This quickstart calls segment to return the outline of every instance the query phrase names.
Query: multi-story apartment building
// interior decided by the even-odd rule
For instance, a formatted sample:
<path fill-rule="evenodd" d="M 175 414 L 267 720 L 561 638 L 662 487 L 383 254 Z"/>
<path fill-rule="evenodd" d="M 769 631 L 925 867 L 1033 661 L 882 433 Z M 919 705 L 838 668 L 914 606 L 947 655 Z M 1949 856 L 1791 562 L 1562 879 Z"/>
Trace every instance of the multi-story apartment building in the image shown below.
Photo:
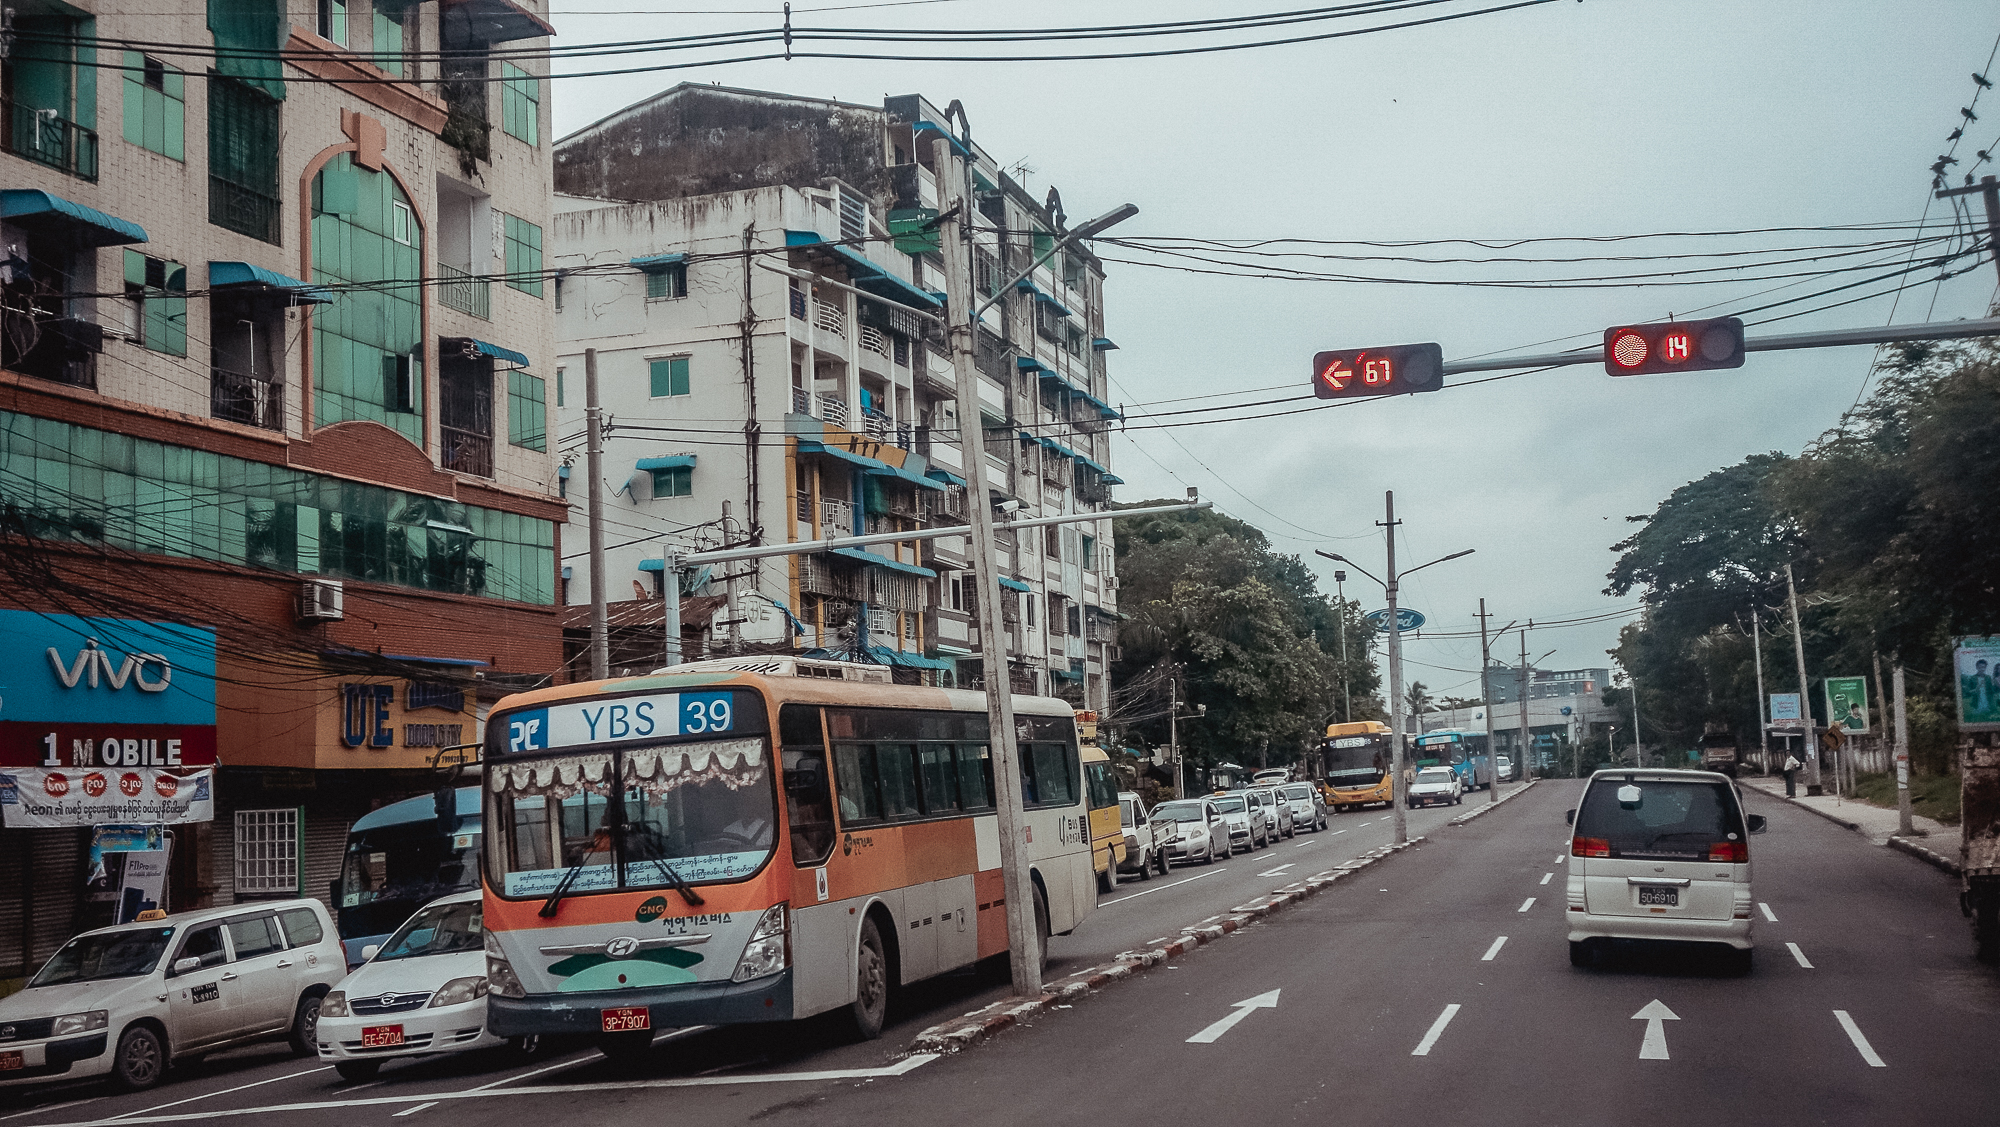
<path fill-rule="evenodd" d="M 480 714 L 501 689 L 550 676 L 560 664 L 557 559 L 563 522 L 543 379 L 554 353 L 553 308 L 540 267 L 550 196 L 545 0 L 220 0 L 180 5 L 10 0 L 0 88 L 0 740 L 0 936 L 0 980 L 24 973 L 76 928 L 110 911 L 83 887 L 93 806 L 72 800 L 56 826 L 37 821 L 18 799 L 36 786 L 97 798 L 109 766 L 174 767 L 213 798 L 214 821 L 174 826 L 169 906 L 265 896 L 328 895 L 351 819 L 384 801 L 432 791 L 439 748 L 477 739 Z M 150 789 L 113 773 L 127 795 Z"/>
<path fill-rule="evenodd" d="M 662 548 L 774 543 L 965 524 L 968 511 L 953 372 L 939 323 L 946 288 L 933 227 L 939 196 L 932 146 L 944 116 L 920 96 L 891 97 L 880 107 L 686 84 L 613 114 L 558 143 L 552 251 L 559 296 L 558 419 L 569 469 L 582 465 L 585 350 L 594 351 L 605 417 L 606 581 L 614 628 L 613 666 L 638 667 L 659 658 Z M 1110 497 L 1108 437 L 1102 263 L 1081 248 L 1058 255 L 1005 294 L 1000 289 L 1058 239 L 1064 220 L 1056 193 L 1039 202 L 982 151 L 969 152 L 978 206 L 974 280 L 980 298 L 1002 298 L 983 318 L 976 353 L 991 498 L 1020 517 L 1103 511 Z M 903 680 L 977 686 L 986 667 L 963 536 L 768 559 L 716 569 L 683 607 L 693 655 L 792 647 L 883 661 Z M 1065 694 L 1084 706 L 1103 707 L 1116 601 L 1109 519 L 1001 535 L 1006 661 L 1016 690 Z M 588 599 L 583 502 L 574 494 L 564 596 L 574 628 Z"/>

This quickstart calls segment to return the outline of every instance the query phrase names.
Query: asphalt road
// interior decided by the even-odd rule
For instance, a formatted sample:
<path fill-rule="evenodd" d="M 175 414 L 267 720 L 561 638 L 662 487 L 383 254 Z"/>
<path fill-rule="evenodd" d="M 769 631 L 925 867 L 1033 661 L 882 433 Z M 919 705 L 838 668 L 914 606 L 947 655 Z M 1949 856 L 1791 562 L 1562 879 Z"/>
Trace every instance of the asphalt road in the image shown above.
<path fill-rule="evenodd" d="M 1754 840 L 1759 913 L 1757 968 L 1739 979 L 1702 960 L 1646 953 L 1591 971 L 1568 966 L 1563 931 L 1563 815 L 1581 784 L 1546 783 L 1466 827 L 1438 828 L 1454 811 L 1414 812 L 1411 829 L 1429 840 L 1177 962 L 1048 1013 L 958 1057 L 898 1057 L 916 1030 L 1005 993 L 971 975 L 950 976 L 902 997 L 881 1042 L 838 1045 L 823 1026 L 688 1031 L 663 1037 L 643 1066 L 621 1070 L 582 1049 L 513 1068 L 462 1057 L 393 1066 L 374 1084 L 348 1085 L 318 1063 L 245 1049 L 142 1096 L 73 1087 L 0 1112 L 0 1127 L 248 1118 L 300 1126 L 450 1115 L 455 1123 L 514 1125 L 526 1114 L 593 1124 L 652 1123 L 663 1114 L 726 1123 L 1016 1122 L 1083 1115 L 1212 1123 L 1473 1121 L 1498 1124 L 1991 1123 L 2000 1074 L 2000 975 L 1973 962 L 1950 878 L 1794 807 L 1751 795 L 1772 829 Z M 1221 865 L 1122 886 L 1078 933 L 1053 947 L 1053 980 L 1385 843 L 1388 811 L 1337 817 L 1334 835 L 1306 835 Z"/>

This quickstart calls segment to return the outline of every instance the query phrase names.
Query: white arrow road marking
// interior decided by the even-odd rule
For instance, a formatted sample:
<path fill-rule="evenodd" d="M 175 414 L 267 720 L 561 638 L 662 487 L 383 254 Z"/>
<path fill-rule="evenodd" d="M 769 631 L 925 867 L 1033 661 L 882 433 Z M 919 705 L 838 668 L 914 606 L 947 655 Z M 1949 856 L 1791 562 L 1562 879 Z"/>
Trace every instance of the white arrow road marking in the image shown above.
<path fill-rule="evenodd" d="M 1272 869 L 1258 874 L 1265 877 L 1283 875 L 1285 870 L 1297 863 L 1285 863 L 1277 866 Z"/>
<path fill-rule="evenodd" d="M 1257 1008 L 1277 1008 L 1280 989 L 1273 990 L 1236 1003 L 1231 1013 L 1192 1036 L 1186 1039 L 1187 1043 L 1214 1043 Z"/>
<path fill-rule="evenodd" d="M 1547 885 L 1550 881 L 1554 873 L 1550 872 L 1551 873 L 1545 873 L 1539 882 L 1540 885 Z"/>
<path fill-rule="evenodd" d="M 1887 1067 L 1885 1063 L 1875 1052 L 1847 1011 L 1837 1009 L 1832 1011 L 1837 1019 L 1864 1060 L 1869 1066 L 1878 1068 Z"/>
<path fill-rule="evenodd" d="M 1759 902 L 1759 907 L 1768 922 L 1777 923 L 1778 919 L 1767 903 Z"/>
<path fill-rule="evenodd" d="M 1532 906 L 1537 898 L 1534 897 L 1528 897 L 1517 911 L 1523 913 L 1527 912 Z"/>
<path fill-rule="evenodd" d="M 1798 964 L 1804 969 L 1814 969 L 1798 945 L 1792 941 L 1785 944 Z"/>
<path fill-rule="evenodd" d="M 1418 1056 L 1427 1056 L 1461 1006 L 1458 1002 L 1446 1005 L 1411 1055 Z"/>
<path fill-rule="evenodd" d="M 1633 1016 L 1632 1020 L 1646 1020 L 1647 1026 L 1637 1059 L 1646 1060 L 1650 1059 L 1667 1060 L 1669 1056 L 1663 1022 L 1669 1020 L 1681 1020 L 1659 1000 L 1655 999 Z"/>
<path fill-rule="evenodd" d="M 1493 961 L 1509 938 L 1503 935 L 1496 938 L 1492 944 L 1482 957 L 1481 961 Z"/>

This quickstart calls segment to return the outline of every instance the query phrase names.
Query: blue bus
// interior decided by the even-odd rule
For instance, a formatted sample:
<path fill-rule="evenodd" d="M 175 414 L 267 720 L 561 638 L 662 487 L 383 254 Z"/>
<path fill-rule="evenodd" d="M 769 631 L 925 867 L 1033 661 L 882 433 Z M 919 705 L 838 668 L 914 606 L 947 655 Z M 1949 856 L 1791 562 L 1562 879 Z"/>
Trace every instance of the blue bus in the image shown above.
<path fill-rule="evenodd" d="M 433 794 L 400 801 L 369 812 L 350 827 L 340 875 L 330 889 L 345 957 L 350 969 L 362 962 L 362 948 L 382 943 L 421 906 L 448 893 L 479 888 L 482 815 L 479 786 L 446 787 Z"/>
<path fill-rule="evenodd" d="M 1488 736 L 1482 732 L 1472 732 L 1460 729 L 1442 729 L 1417 736 L 1412 757 L 1419 769 L 1431 766 L 1450 766 L 1459 777 L 1464 790 L 1469 791 L 1491 787 L 1493 779 L 1493 767 L 1488 748 Z"/>

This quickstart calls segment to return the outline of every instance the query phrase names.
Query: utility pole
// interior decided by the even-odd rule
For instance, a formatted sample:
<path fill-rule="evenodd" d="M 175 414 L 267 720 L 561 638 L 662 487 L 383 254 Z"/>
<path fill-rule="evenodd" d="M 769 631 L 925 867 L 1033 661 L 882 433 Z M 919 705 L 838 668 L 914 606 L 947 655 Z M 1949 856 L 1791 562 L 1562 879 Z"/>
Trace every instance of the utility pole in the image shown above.
<path fill-rule="evenodd" d="M 1631 688 L 1631 697 L 1633 720 L 1633 727 L 1632 731 L 1635 754 L 1635 766 L 1644 767 L 1641 743 L 1636 677 L 1627 675 Z"/>
<path fill-rule="evenodd" d="M 1500 800 L 1500 777 L 1497 765 L 1498 757 L 1494 747 L 1493 732 L 1493 703 L 1490 698 L 1488 668 L 1490 661 L 1490 651 L 1487 627 L 1488 613 L 1485 608 L 1485 600 L 1481 597 L 1479 611 L 1481 646 L 1481 661 L 1480 665 L 1482 710 L 1485 717 L 1485 734 L 1491 781 L 1489 787 L 1489 804 L 1496 803 Z"/>
<path fill-rule="evenodd" d="M 1347 572 L 1337 569 L 1334 574 L 1337 587 L 1337 599 L 1340 607 L 1339 628 L 1344 706 L 1343 723 L 1352 723 L 1350 672 L 1348 668 L 1346 604 L 1344 598 L 1344 580 Z"/>
<path fill-rule="evenodd" d="M 1814 736 L 1806 665 L 1793 566 L 1788 562 L 1785 566 L 1787 582 L 1789 607 L 1799 685 L 1801 718 L 1803 733 L 1802 741 L 1807 751 L 1807 796 L 1818 796 L 1823 794 L 1820 759 L 1817 741 Z"/>
<path fill-rule="evenodd" d="M 1532 619 L 1520 631 L 1520 672 L 1517 686 L 1519 707 L 1520 741 L 1520 754 L 1523 782 L 1529 781 L 1534 777 L 1531 764 L 1532 742 L 1529 725 L 1529 668 L 1526 639 L 1528 630 L 1532 628 Z"/>
<path fill-rule="evenodd" d="M 591 681 L 604 680 L 609 676 L 607 607 L 605 587 L 604 524 L 602 474 L 603 437 L 596 350 L 588 347 L 585 351 L 588 501 L 588 565 L 591 600 L 589 661 Z"/>
<path fill-rule="evenodd" d="M 1763 672 L 1761 641 L 1760 609 L 1753 601 L 1753 648 L 1756 679 L 1756 709 L 1760 741 L 1760 768 L 1767 777 L 1770 768 L 1768 742 L 1769 726 L 1766 714 L 1767 702 Z"/>
<path fill-rule="evenodd" d="M 1177 799 L 1186 797 L 1178 738 L 1178 663 L 1174 663 L 1170 668 L 1170 747 L 1175 766 L 1175 790 Z"/>
<path fill-rule="evenodd" d="M 682 620 L 680 602 L 680 569 L 678 556 L 670 543 L 663 546 L 662 599 L 663 637 L 663 665 L 671 667 L 682 663 Z"/>
<path fill-rule="evenodd" d="M 1407 790 L 1403 775 L 1406 757 L 1401 707 L 1402 678 L 1400 631 L 1397 608 L 1398 582 L 1395 558 L 1395 536 L 1397 524 L 1393 511 L 1393 491 L 1385 491 L 1385 529 L 1387 543 L 1385 592 L 1387 600 L 1388 662 L 1390 679 L 1389 708 L 1392 738 L 1393 841 L 1400 846 L 1408 841 L 1406 810 Z"/>
<path fill-rule="evenodd" d="M 1894 699 L 1895 768 L 1898 792 L 1899 834 L 1908 835 L 1913 832 L 1911 796 L 1909 786 L 1910 760 L 1908 730 L 1906 709 L 1904 668 L 1899 661 L 1893 667 L 1892 679 Z"/>
<path fill-rule="evenodd" d="M 1958 188 L 1938 190 L 1933 198 L 1942 199 L 1977 193 L 1982 196 L 1988 222 L 1988 249 L 1994 253 L 1996 270 L 2000 270 L 2000 179 L 1988 174 L 1977 183 Z"/>

